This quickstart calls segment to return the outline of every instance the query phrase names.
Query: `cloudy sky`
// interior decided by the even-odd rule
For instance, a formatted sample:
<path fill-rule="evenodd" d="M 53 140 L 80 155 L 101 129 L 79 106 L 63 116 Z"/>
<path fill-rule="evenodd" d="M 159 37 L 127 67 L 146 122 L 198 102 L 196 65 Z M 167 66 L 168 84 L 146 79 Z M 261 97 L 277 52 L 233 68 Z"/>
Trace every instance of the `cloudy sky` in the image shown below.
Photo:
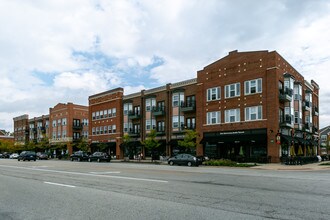
<path fill-rule="evenodd" d="M 60 102 L 64 103 L 71 102 L 78 104 L 88 105 L 88 96 L 117 87 L 123 87 L 126 94 L 134 92 L 196 77 L 196 72 L 208 64 L 223 57 L 233 50 L 243 51 L 256 50 L 276 50 L 308 80 L 314 79 L 320 86 L 320 127 L 330 125 L 330 86 L 326 83 L 330 76 L 330 1 L 326 0 L 173 0 L 155 1 L 151 0 L 0 0 L 0 128 L 13 132 L 13 117 L 26 114 L 32 117 L 48 114 L 49 108 Z"/>

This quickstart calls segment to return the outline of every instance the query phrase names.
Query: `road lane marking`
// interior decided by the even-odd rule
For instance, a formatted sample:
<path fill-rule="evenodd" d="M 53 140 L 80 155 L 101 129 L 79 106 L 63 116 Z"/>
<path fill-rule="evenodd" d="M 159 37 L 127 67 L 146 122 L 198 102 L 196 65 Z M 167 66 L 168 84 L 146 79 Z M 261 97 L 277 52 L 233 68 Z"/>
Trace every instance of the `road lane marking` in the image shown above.
<path fill-rule="evenodd" d="M 90 172 L 88 173 L 95 174 L 118 174 L 122 172 L 118 171 L 111 171 L 113 172 L 110 171 L 108 172 Z"/>
<path fill-rule="evenodd" d="M 49 172 L 67 174 L 78 175 L 89 176 L 106 178 L 123 179 L 128 180 L 132 180 L 149 182 L 168 183 L 168 181 L 162 180 L 152 179 L 140 178 L 121 176 L 103 175 L 87 173 L 83 173 L 67 171 L 52 170 L 46 169 L 42 169 L 27 167 L 10 166 L 6 165 L 0 165 L 0 167 L 14 168 L 17 169 L 32 170 L 36 171 Z"/>
<path fill-rule="evenodd" d="M 77 186 L 63 184 L 50 182 L 45 182 L 43 183 L 53 185 L 67 187 L 74 188 Z"/>

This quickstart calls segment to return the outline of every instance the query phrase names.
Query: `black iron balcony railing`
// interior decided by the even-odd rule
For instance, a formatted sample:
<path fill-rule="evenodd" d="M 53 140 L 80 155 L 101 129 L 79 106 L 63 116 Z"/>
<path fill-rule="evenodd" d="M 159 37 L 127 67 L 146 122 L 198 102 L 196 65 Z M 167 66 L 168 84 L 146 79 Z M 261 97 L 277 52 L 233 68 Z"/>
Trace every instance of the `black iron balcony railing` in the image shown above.
<path fill-rule="evenodd" d="M 140 119 L 141 118 L 141 114 L 140 111 L 129 111 L 128 114 L 129 119 L 133 120 L 134 119 Z"/>
<path fill-rule="evenodd" d="M 280 101 L 285 102 L 290 102 L 292 101 L 293 91 L 292 89 L 286 88 L 284 90 L 280 90 L 279 93 L 279 97 Z"/>
<path fill-rule="evenodd" d="M 183 112 L 187 112 L 196 111 L 196 102 L 194 101 L 188 101 L 190 102 L 185 102 L 181 103 L 181 111 Z"/>
<path fill-rule="evenodd" d="M 280 124 L 281 127 L 292 127 L 293 126 L 292 123 L 292 117 L 289 115 L 285 115 L 282 122 Z"/>
<path fill-rule="evenodd" d="M 161 116 L 165 115 L 165 106 L 156 106 L 158 107 L 153 107 L 152 110 L 154 116 Z"/>
<path fill-rule="evenodd" d="M 140 137 L 140 130 L 129 129 L 128 131 L 128 135 L 132 137 Z"/>
<path fill-rule="evenodd" d="M 73 123 L 73 130 L 82 130 L 83 129 L 83 125 L 81 124 L 79 124 Z"/>

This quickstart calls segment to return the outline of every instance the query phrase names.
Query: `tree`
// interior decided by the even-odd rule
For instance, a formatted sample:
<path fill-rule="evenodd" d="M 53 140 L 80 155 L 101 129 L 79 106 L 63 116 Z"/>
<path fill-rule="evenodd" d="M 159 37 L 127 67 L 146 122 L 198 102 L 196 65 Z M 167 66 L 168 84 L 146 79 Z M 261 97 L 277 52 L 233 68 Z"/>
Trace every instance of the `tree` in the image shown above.
<path fill-rule="evenodd" d="M 156 138 L 157 135 L 155 130 L 151 130 L 146 139 L 144 140 L 146 141 L 141 142 L 145 147 L 146 148 L 152 152 L 152 157 L 154 154 L 154 150 L 160 146 L 161 145 L 157 139 Z M 153 161 L 153 156 L 152 159 Z"/>
<path fill-rule="evenodd" d="M 106 143 L 98 143 L 98 145 L 97 145 L 99 149 L 99 151 L 103 152 L 105 150 L 109 147 L 108 146 Z"/>
<path fill-rule="evenodd" d="M 183 147 L 189 152 L 195 151 L 196 149 L 196 140 L 198 133 L 196 131 L 190 130 L 186 130 L 185 133 L 184 139 L 177 142 L 180 147 Z"/>
<path fill-rule="evenodd" d="M 131 137 L 127 134 L 126 133 L 123 137 L 123 142 L 122 144 L 124 148 L 124 156 L 127 157 L 131 157 L 129 158 L 133 157 L 133 152 L 131 144 Z"/>
<path fill-rule="evenodd" d="M 82 151 L 88 152 L 87 151 L 89 150 L 89 146 L 86 140 L 86 138 L 81 138 L 75 143 L 75 147 Z"/>

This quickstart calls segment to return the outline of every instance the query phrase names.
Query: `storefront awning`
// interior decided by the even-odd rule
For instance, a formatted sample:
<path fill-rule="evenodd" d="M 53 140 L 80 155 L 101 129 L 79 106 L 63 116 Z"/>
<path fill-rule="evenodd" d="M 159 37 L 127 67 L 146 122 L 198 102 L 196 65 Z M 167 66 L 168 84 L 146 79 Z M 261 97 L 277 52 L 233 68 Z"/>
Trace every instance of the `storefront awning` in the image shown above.
<path fill-rule="evenodd" d="M 245 131 L 239 131 L 212 133 L 214 134 L 204 135 L 204 136 L 200 143 L 203 144 L 207 142 L 210 143 L 221 143 L 219 144 L 225 143 L 246 142 L 255 143 L 253 142 L 258 142 L 258 143 L 267 141 L 267 133 L 262 130 L 247 130 Z"/>

